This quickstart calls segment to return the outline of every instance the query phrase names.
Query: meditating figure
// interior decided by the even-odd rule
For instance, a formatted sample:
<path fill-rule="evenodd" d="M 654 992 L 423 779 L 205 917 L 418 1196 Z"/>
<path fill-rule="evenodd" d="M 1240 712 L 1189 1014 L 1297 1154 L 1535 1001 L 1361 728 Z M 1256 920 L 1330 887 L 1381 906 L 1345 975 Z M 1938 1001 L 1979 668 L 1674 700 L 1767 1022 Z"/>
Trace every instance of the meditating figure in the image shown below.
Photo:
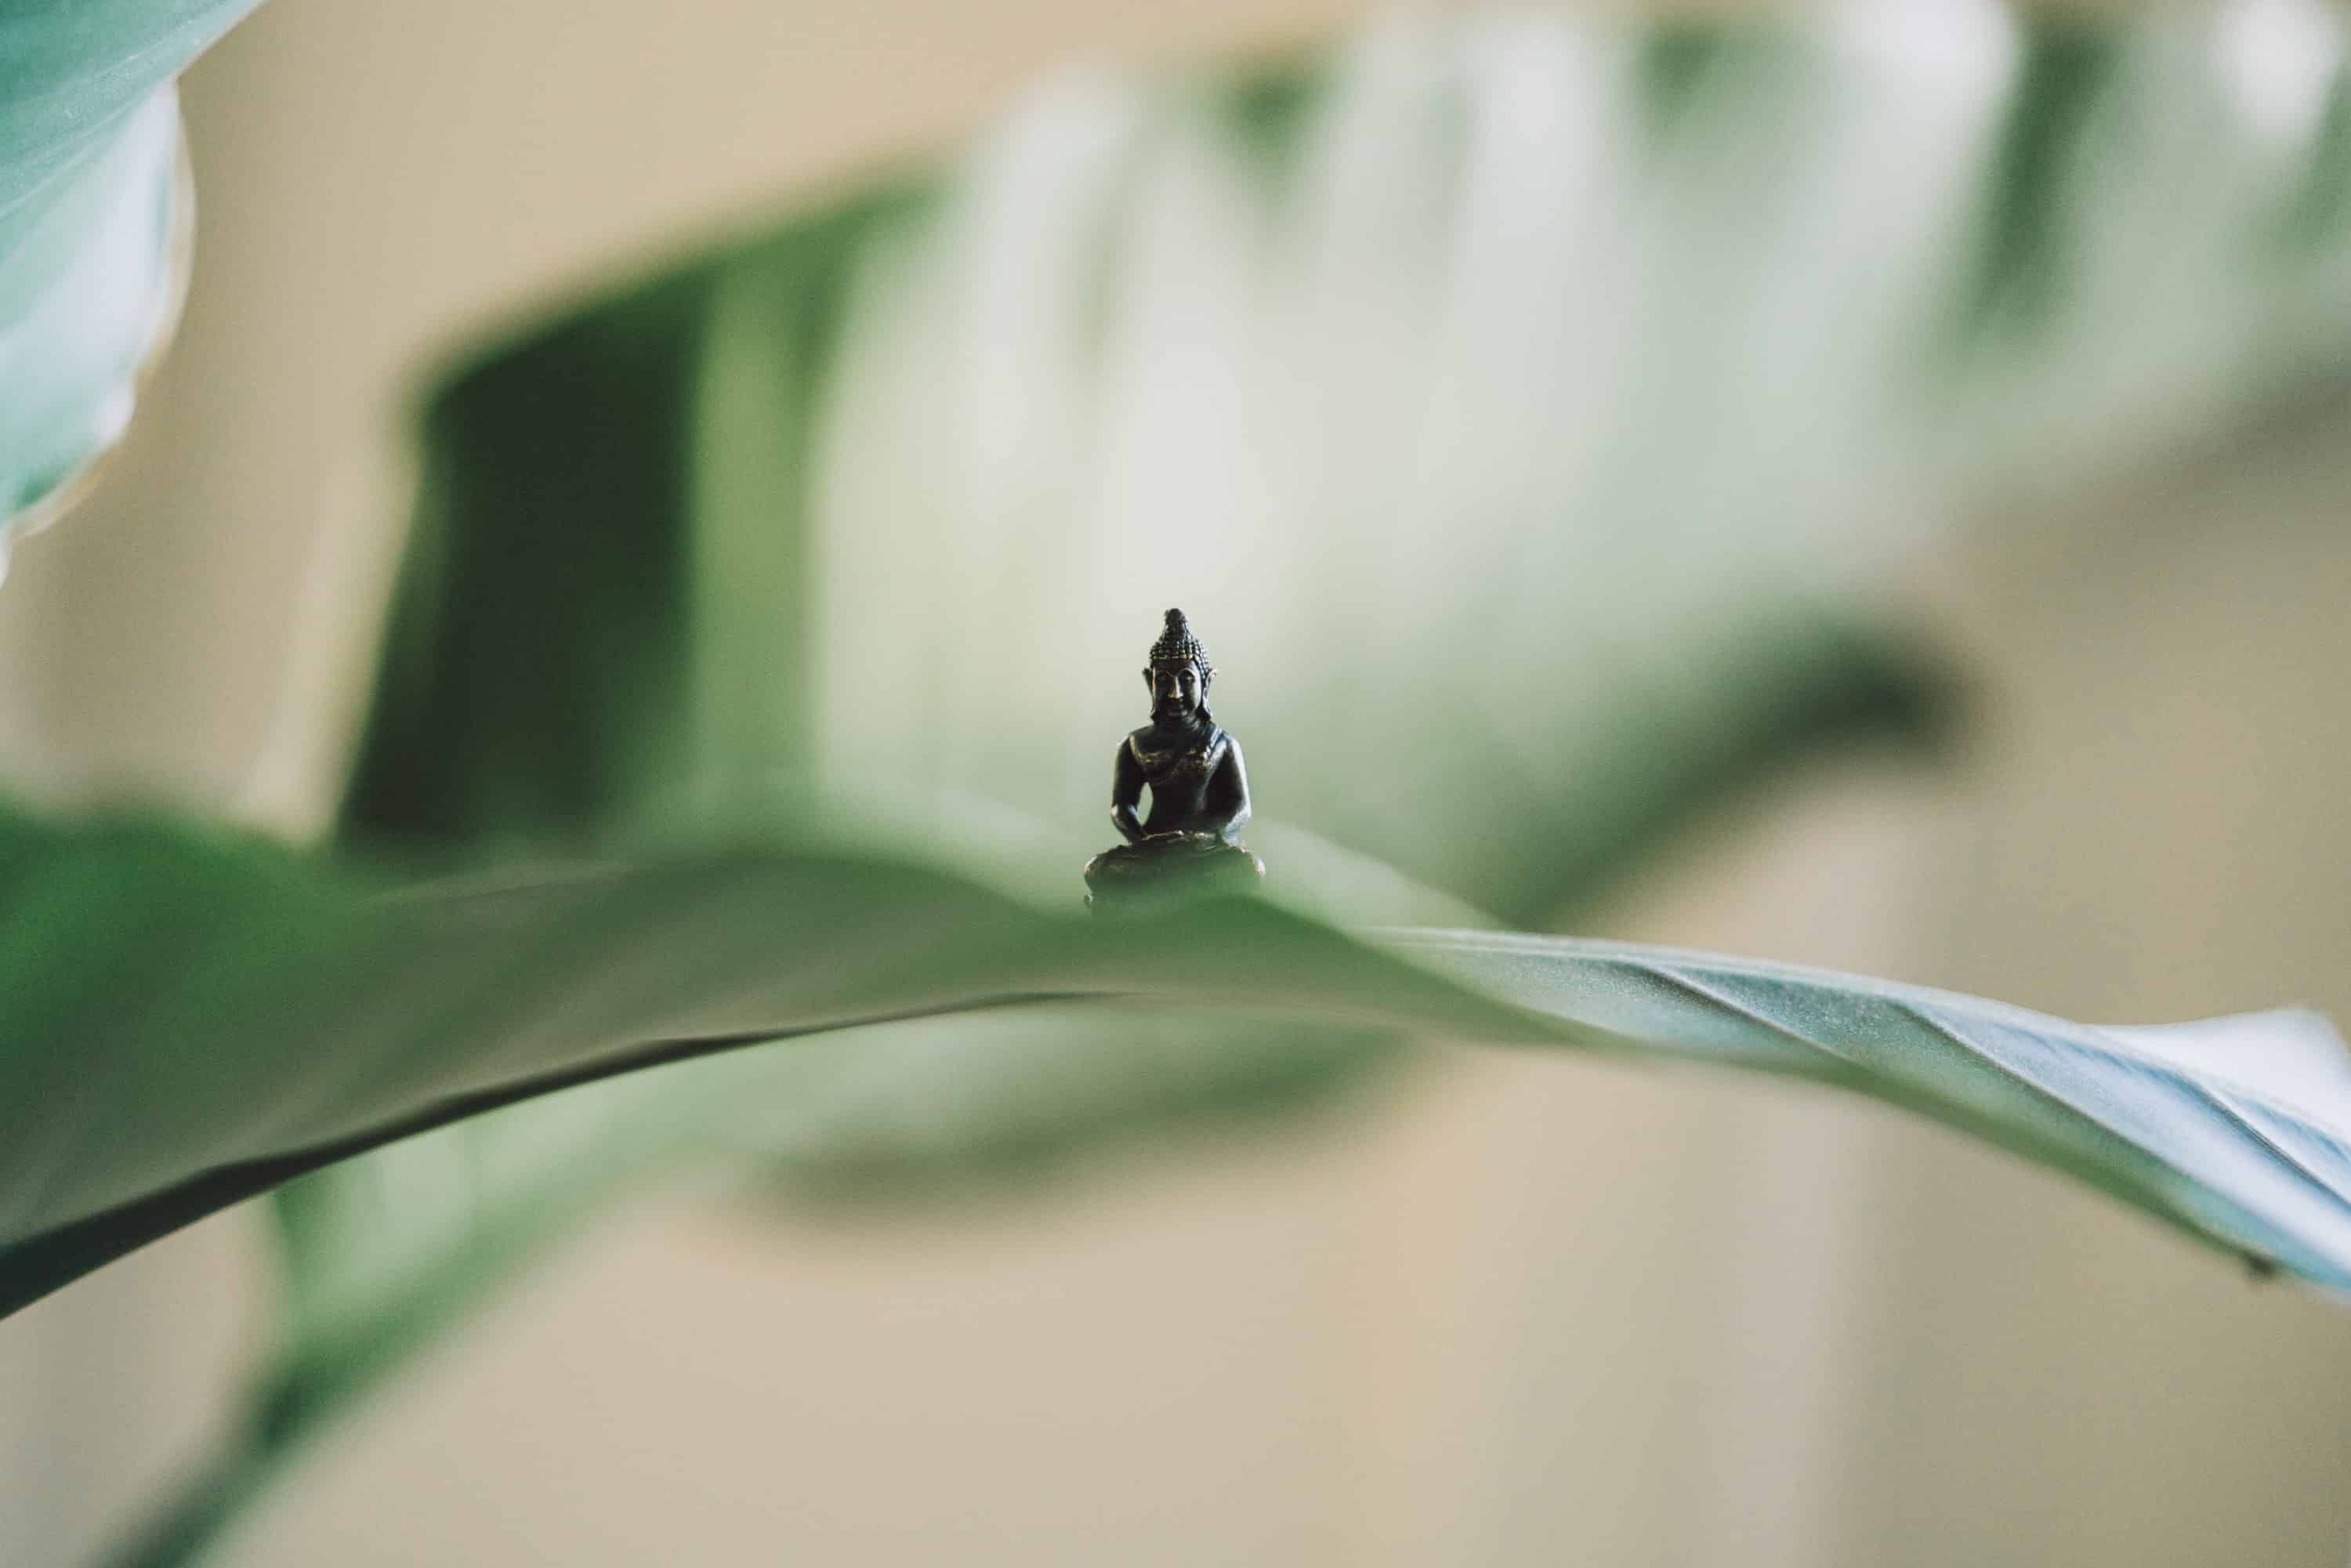
<path fill-rule="evenodd" d="M 1237 741 L 1215 722 L 1207 702 L 1214 669 L 1180 609 L 1170 609 L 1143 674 L 1152 698 L 1152 720 L 1121 743 L 1113 768 L 1112 820 L 1125 842 L 1094 858 L 1085 871 L 1092 903 L 1134 903 L 1192 888 L 1251 891 L 1264 873 L 1261 862 L 1233 838 L 1252 810 L 1241 750 Z M 1151 794 L 1147 818 L 1139 811 L 1146 785 Z"/>

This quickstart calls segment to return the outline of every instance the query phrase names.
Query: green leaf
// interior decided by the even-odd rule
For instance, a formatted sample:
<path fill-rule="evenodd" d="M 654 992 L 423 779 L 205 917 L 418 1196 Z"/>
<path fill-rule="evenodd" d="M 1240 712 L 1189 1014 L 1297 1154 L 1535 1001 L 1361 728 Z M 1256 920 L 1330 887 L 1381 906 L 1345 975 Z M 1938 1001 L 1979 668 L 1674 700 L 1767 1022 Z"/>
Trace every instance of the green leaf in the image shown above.
<path fill-rule="evenodd" d="M 2283 246 L 2281 228 L 2334 180 L 2326 123 L 2279 142 L 2192 28 L 1986 29 L 1972 47 L 1890 48 L 1869 25 L 1641 33 L 1522 18 L 1384 26 L 1305 61 L 1234 79 L 1084 73 L 1047 88 L 958 159 L 847 196 L 473 357 L 429 404 L 424 488 L 383 673 L 343 821 L 358 839 L 571 849 L 720 830 L 804 799 L 956 798 L 1073 824 L 1098 820 L 1106 742 L 1132 722 L 1133 668 L 1165 603 L 1190 610 L 1222 672 L 1216 701 L 1247 742 L 1267 810 L 1515 924 L 1540 923 L 1621 863 L 1635 818 L 1812 738 L 1916 723 L 1922 662 L 1872 606 L 1869 585 L 1932 524 L 2022 471 L 2042 485 L 2130 460 L 2351 353 L 2351 232 Z"/>
<path fill-rule="evenodd" d="M 12 1310 L 172 1227 L 358 1151 L 558 1089 L 785 1037 L 987 1009 L 1089 1007 L 1084 1028 L 1024 1019 L 994 1030 L 849 1035 L 829 1061 L 779 1045 L 761 1144 L 805 1155 L 1017 1144 L 1022 1110 L 1080 1098 L 1150 1109 L 1203 1051 L 1256 1052 L 1301 1027 L 1316 1051 L 1353 1051 L 1365 1033 L 1428 1034 L 1603 1051 L 1809 1078 L 1906 1105 L 2074 1174 L 2205 1239 L 2337 1289 L 2351 1285 L 2351 1076 L 2323 1021 L 2291 1012 L 2155 1031 L 2096 1030 L 1966 997 L 1773 965 L 1519 933 L 1403 928 L 1346 936 L 1261 901 L 1199 904 L 1159 921 L 1095 920 L 1048 914 L 958 879 L 866 857 L 758 850 L 622 867 L 579 866 L 392 888 L 273 849 L 139 821 L 58 827 L 0 821 L 0 967 L 10 1000 L 0 1035 L 0 1304 Z M 1143 1091 L 1101 1090 L 1096 1075 L 1140 1081 Z"/>
<path fill-rule="evenodd" d="M 2093 1029 L 1970 998 L 1761 963 L 1518 933 L 1397 928 L 1347 936 L 1262 901 L 1207 903 L 1158 920 L 1094 920 L 1042 912 L 966 881 L 864 856 L 757 850 L 617 867 L 581 865 L 390 889 L 287 852 L 140 821 L 60 828 L 0 820 L 0 962 L 11 1004 L 0 1027 L 0 1304 L 12 1310 L 159 1233 L 350 1154 L 542 1093 L 752 1043 L 884 1022 L 1009 1008 L 1145 1006 L 1183 1027 L 1128 1032 L 1113 1010 L 1084 1029 L 883 1035 L 800 1080 L 812 1092 L 772 1106 L 783 1146 L 889 1148 L 865 1133 L 901 1124 L 915 1144 L 1017 1144 L 1020 1105 L 1095 1095 L 1087 1072 L 1162 1079 L 1194 1047 L 1250 1051 L 1292 1025 L 1583 1047 L 1808 1078 L 1901 1103 L 2091 1180 L 2153 1214 L 2331 1287 L 2351 1283 L 2351 1076 L 2323 1020 L 2293 1012 L 2153 1031 Z"/>
<path fill-rule="evenodd" d="M 35 0 L 0 13 L 0 543 L 56 516 L 84 473 L 127 427 L 140 377 L 169 335 L 184 286 L 193 214 L 172 78 L 256 0 Z"/>
<path fill-rule="evenodd" d="M 954 166 L 858 195 L 575 314 L 467 368 L 432 400 L 417 529 L 343 822 L 358 841 L 602 849 L 768 821 L 800 801 L 954 798 L 1071 825 L 1061 854 L 1096 850 L 1109 749 L 1137 716 L 1135 671 L 1165 603 L 1185 603 L 1218 664 L 1217 711 L 1248 742 L 1264 810 L 1504 919 L 1531 923 L 1589 891 L 1696 797 L 1815 743 L 1931 727 L 1934 665 L 1852 591 L 1870 551 L 1825 574 L 1813 549 L 1828 498 L 1777 478 L 1783 444 L 1738 436 L 1721 468 L 1755 470 L 1729 495 L 1657 468 L 1636 423 L 1605 413 L 1607 376 L 1631 362 L 1605 285 L 1622 262 L 1603 201 L 1617 174 L 1590 167 L 1620 105 L 1604 90 L 1541 136 L 1510 141 L 1510 104 L 1530 92 L 1608 87 L 1573 34 L 1535 28 L 1530 63 L 1505 68 L 1474 34 L 1377 39 L 1290 74 L 1290 90 L 1092 78 L 1048 94 Z M 1513 214 L 1489 181 L 1551 201 Z"/>
<path fill-rule="evenodd" d="M 8 997 L 0 1094 L 0 1303 L 14 1307 L 154 1234 L 356 1150 L 563 1085 L 754 1039 L 979 1006 L 1162 989 L 1197 974 L 1141 947 L 1139 936 L 1076 929 L 939 873 L 846 857 L 759 851 L 385 894 L 277 852 L 130 824 L 62 832 L 12 821 L 0 852 Z M 1279 968 L 1255 957 L 1228 999 L 1279 999 Z M 1364 1001 L 1412 979 L 1365 956 L 1350 956 L 1373 988 Z M 1307 934 L 1311 926 L 1266 911 L 1241 924 Z"/>

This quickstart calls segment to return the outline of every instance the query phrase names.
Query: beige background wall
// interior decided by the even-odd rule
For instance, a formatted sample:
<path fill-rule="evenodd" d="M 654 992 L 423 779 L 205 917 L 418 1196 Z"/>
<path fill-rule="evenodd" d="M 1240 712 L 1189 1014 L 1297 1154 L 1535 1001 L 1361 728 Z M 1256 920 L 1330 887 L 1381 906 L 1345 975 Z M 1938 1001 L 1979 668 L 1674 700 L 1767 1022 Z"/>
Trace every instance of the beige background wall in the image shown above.
<path fill-rule="evenodd" d="M 1980 1564 L 2340 1564 L 2351 1533 L 2351 1315 L 2241 1275 L 2074 1187 L 1878 1109 L 1786 1090 L 1480 1051 L 1292 1136 L 1150 1152 L 999 1206 L 851 1228 L 668 1197 L 606 1225 L 318 1452 L 229 1555 L 256 1564 L 563 1562 Z M 277 1 L 193 75 L 187 95 L 205 211 L 195 292 L 183 338 L 113 479 L 82 515 L 21 550 L 0 601 L 0 773 L 36 792 L 129 789 L 299 822 L 331 779 L 337 672 L 361 647 L 392 531 L 381 435 L 430 351 L 631 257 L 969 125 L 1042 68 L 1102 50 L 1158 55 L 1300 37 L 1355 10 L 1335 0 L 1163 7 L 893 0 L 849 10 L 787 5 Z M 1933 778 L 1865 758 L 1822 768 L 1715 824 L 1598 920 L 1607 931 L 1887 972 L 2096 1019 L 2180 1018 L 2302 997 L 2351 1019 L 2351 894 L 2343 819 L 2351 413 L 2324 402 L 2177 469 L 2065 504 L 2117 520 L 2027 549 L 2016 526 L 1917 572 L 1917 591 L 1977 659 L 1981 712 L 1961 767 Z M 260 1323 L 253 1234 L 230 1215 L 0 1324 L 0 1561 L 69 1563 L 199 1440 Z"/>

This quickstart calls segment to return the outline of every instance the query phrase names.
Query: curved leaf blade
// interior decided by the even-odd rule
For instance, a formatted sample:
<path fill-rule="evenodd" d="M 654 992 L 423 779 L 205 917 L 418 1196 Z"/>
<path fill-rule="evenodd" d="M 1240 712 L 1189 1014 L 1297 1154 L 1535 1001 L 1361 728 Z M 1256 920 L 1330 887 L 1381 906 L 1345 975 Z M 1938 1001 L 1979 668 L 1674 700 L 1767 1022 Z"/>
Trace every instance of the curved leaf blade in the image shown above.
<path fill-rule="evenodd" d="M 1263 903 L 1210 904 L 1147 924 L 1060 918 L 939 873 L 846 856 L 758 852 L 375 894 L 344 874 L 258 845 L 209 843 L 153 824 L 62 831 L 18 821 L 0 840 L 0 965 L 8 1001 L 0 1026 L 0 1306 L 12 1310 L 164 1230 L 350 1154 L 552 1090 L 737 1046 L 886 1020 L 1049 1002 L 1144 1003 L 1180 1009 L 1207 1040 L 1240 1019 L 1598 1049 L 1803 1077 L 1899 1103 L 2094 1181 L 2147 1211 L 2326 1286 L 2351 1288 L 2351 1186 L 2338 1148 L 2351 1136 L 2351 1095 L 2340 1082 L 2304 1102 L 2158 1059 L 2124 1037 L 1973 998 L 1792 968 L 1557 938 L 1406 929 L 1358 940 Z M 877 1074 L 869 1102 L 900 1114 L 942 1087 L 912 1071 Z M 1119 1063 L 1117 1040 L 1089 1035 L 1087 1071 Z M 2194 1050 L 2221 1051 L 2233 1028 L 2224 1019 Z M 965 1062 L 967 1083 L 987 1082 L 986 1057 Z"/>

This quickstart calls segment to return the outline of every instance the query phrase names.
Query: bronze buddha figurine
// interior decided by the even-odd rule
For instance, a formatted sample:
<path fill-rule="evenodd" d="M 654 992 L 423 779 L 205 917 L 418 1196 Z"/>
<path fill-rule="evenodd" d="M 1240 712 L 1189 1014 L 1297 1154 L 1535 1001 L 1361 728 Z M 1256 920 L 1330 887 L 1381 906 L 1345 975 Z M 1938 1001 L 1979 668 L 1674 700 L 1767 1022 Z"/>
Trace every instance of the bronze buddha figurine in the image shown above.
<path fill-rule="evenodd" d="M 1125 842 L 1094 858 L 1084 870 L 1091 902 L 1098 910 L 1109 904 L 1153 903 L 1185 891 L 1252 892 L 1264 873 L 1262 862 L 1234 838 L 1252 810 L 1244 764 L 1238 740 L 1216 723 L 1207 702 L 1214 669 L 1181 611 L 1171 608 L 1142 675 L 1152 698 L 1152 720 L 1121 743 L 1113 765 L 1111 819 Z M 1138 812 L 1145 786 L 1151 790 L 1148 816 Z"/>

